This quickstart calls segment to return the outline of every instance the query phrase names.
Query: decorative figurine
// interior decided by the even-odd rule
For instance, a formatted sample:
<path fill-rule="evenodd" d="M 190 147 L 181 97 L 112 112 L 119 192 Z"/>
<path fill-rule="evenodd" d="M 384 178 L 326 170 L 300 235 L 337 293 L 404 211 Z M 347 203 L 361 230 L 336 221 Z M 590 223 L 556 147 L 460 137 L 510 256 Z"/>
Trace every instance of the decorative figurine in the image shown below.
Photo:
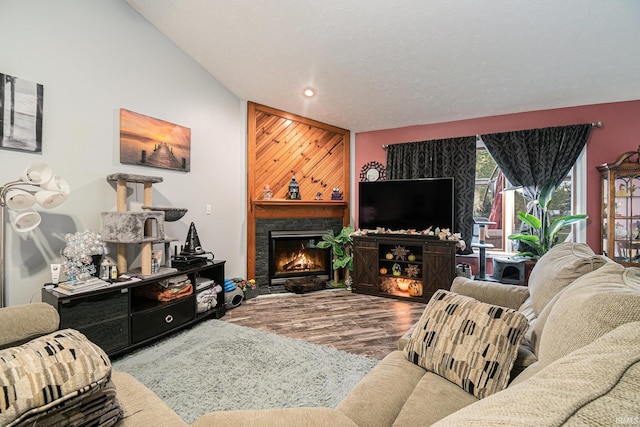
<path fill-rule="evenodd" d="M 423 290 L 422 283 L 419 281 L 414 281 L 410 283 L 409 288 L 409 293 L 411 296 L 415 296 L 419 297 L 423 295 Z"/>
<path fill-rule="evenodd" d="M 626 189 L 624 184 L 622 182 L 619 186 L 619 188 L 616 192 L 615 195 L 618 197 L 628 197 L 629 195 L 628 191 Z"/>
<path fill-rule="evenodd" d="M 616 239 L 625 239 L 629 237 L 629 233 L 627 229 L 621 224 L 616 222 L 615 227 L 615 235 Z"/>
<path fill-rule="evenodd" d="M 322 192 L 318 191 L 316 194 L 315 199 L 316 200 L 322 200 Z"/>
<path fill-rule="evenodd" d="M 417 277 L 419 273 L 419 266 L 417 265 L 409 265 L 409 266 L 405 268 L 406 275 L 409 277 Z"/>
<path fill-rule="evenodd" d="M 331 200 L 343 200 L 343 195 L 340 191 L 339 188 L 333 188 L 332 194 L 331 196 Z"/>
<path fill-rule="evenodd" d="M 300 200 L 300 196 L 299 185 L 295 178 L 295 176 L 293 176 L 290 182 L 288 189 L 289 189 L 289 193 L 290 199 L 295 200 Z"/>
<path fill-rule="evenodd" d="M 405 260 L 410 251 L 405 248 L 404 246 L 396 245 L 392 252 L 396 260 Z"/>
<path fill-rule="evenodd" d="M 399 276 L 402 274 L 402 270 L 400 265 L 398 263 L 394 263 L 392 267 L 392 275 L 395 276 Z"/>
<path fill-rule="evenodd" d="M 272 198 L 273 195 L 272 190 L 271 190 L 269 185 L 267 183 L 264 187 L 263 192 L 263 198 L 264 200 L 268 200 Z"/>

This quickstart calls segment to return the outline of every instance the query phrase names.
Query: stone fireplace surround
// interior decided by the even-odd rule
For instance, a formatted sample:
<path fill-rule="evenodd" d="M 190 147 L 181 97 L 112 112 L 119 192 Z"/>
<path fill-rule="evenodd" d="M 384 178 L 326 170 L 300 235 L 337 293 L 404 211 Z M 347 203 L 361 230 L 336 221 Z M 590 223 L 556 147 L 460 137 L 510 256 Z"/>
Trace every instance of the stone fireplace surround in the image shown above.
<path fill-rule="evenodd" d="M 284 292 L 284 285 L 269 286 L 269 235 L 270 231 L 303 231 L 326 230 L 332 229 L 335 233 L 339 233 L 342 228 L 342 217 L 332 218 L 257 218 L 255 224 L 255 278 L 261 294 L 280 292 Z"/>

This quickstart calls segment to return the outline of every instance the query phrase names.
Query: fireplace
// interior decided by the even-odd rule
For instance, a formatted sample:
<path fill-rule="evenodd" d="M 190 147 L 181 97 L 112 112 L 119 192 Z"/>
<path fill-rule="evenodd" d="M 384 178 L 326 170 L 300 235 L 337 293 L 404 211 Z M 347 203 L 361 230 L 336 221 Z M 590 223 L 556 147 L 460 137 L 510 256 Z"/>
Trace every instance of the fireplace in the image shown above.
<path fill-rule="evenodd" d="M 270 231 L 269 236 L 269 282 L 270 286 L 284 284 L 287 279 L 314 276 L 324 279 L 329 279 L 331 270 L 331 250 L 317 247 L 318 243 L 327 230 L 317 231 Z"/>

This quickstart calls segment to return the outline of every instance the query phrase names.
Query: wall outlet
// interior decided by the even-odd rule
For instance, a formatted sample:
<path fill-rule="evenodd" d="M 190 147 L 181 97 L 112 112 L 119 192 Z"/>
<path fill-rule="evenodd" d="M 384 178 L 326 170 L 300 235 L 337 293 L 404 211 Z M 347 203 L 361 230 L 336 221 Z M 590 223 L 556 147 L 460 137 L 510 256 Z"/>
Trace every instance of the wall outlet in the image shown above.
<path fill-rule="evenodd" d="M 206 213 L 207 215 L 211 215 L 212 213 L 212 208 L 210 204 L 207 204 L 206 207 Z"/>

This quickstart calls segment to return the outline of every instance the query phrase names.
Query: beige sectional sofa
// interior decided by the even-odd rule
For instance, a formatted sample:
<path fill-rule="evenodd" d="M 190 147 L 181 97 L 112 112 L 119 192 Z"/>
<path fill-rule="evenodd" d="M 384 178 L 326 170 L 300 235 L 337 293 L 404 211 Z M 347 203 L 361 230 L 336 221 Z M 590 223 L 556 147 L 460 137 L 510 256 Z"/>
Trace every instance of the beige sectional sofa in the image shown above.
<path fill-rule="evenodd" d="M 501 369 L 508 369 L 507 382 L 478 399 L 479 383 L 474 380 L 473 394 L 456 383 L 457 376 L 468 373 L 466 368 L 446 370 L 460 361 L 438 365 L 430 372 L 407 358 L 423 361 L 429 357 L 417 337 L 424 336 L 434 317 L 431 313 L 438 307 L 430 302 L 418 328 L 400 339 L 398 351 L 392 352 L 364 377 L 336 408 L 299 408 L 205 413 L 193 426 L 377 426 L 488 426 L 601 425 L 640 424 L 640 269 L 623 267 L 593 253 L 587 245 L 565 243 L 555 247 L 539 261 L 532 271 L 528 287 L 456 278 L 449 293 L 443 292 L 441 303 L 448 307 L 447 298 L 466 301 L 482 311 L 486 304 L 497 307 L 500 313 L 507 312 L 526 327 L 525 337 L 511 333 L 516 358 L 500 364 Z M 112 378 L 124 418 L 116 425 L 177 426 L 186 424 L 157 397 L 128 374 L 113 371 Z M 0 310 L 0 346 L 7 347 L 57 329 L 57 312 L 44 304 L 31 305 Z M 7 324 L 14 325 L 16 331 L 8 332 Z"/>

